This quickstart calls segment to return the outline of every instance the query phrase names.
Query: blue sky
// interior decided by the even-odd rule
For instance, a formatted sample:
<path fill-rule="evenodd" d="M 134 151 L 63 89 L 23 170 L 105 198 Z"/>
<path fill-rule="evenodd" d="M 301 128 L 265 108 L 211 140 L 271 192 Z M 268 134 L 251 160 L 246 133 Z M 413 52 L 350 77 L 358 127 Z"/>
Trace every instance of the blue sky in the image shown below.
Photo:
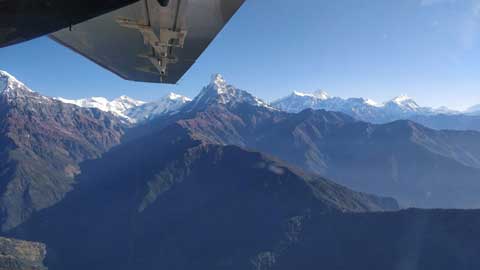
<path fill-rule="evenodd" d="M 90 96 L 103 96 L 111 98 L 124 94 L 140 99 L 151 100 L 159 98 L 171 91 L 193 97 L 209 80 L 211 73 L 222 73 L 229 82 L 262 98 L 270 100 L 286 95 L 294 90 L 303 91 L 325 90 L 332 95 L 346 97 L 359 96 L 368 97 L 378 101 L 384 101 L 401 94 L 407 94 L 413 97 L 422 105 L 435 106 L 446 105 L 453 108 L 462 109 L 480 102 L 480 0 L 313 0 L 289 1 L 285 0 L 246 0 L 245 4 L 177 86 L 127 82 L 44 37 L 12 47 L 0 49 L 0 69 L 8 71 L 37 91 L 52 96 L 75 98 Z"/>

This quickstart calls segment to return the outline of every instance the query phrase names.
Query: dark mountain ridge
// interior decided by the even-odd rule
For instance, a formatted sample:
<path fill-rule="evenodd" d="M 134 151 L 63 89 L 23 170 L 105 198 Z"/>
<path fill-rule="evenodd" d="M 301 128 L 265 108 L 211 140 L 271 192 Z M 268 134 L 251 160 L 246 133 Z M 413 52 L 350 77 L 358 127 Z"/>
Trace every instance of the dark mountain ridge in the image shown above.
<path fill-rule="evenodd" d="M 302 173 L 261 153 L 248 151 L 236 146 L 215 145 L 194 139 L 184 127 L 174 124 L 157 133 L 116 147 L 99 159 L 85 162 L 78 180 L 78 186 L 56 205 L 43 211 L 13 232 L 12 236 L 46 242 L 53 257 L 47 258 L 51 269 L 157 269 L 161 267 L 176 269 L 215 267 L 225 263 L 231 267 L 250 266 L 249 260 L 282 236 L 283 224 L 288 224 L 290 219 L 311 213 L 333 213 L 396 210 L 398 206 L 395 200 L 355 192 L 317 176 Z M 198 257 L 204 245 L 210 247 L 204 257 Z M 79 252 L 78 247 L 90 247 Z"/>
<path fill-rule="evenodd" d="M 191 149 L 189 140 L 175 140 L 171 148 L 163 144 L 164 157 L 154 159 L 149 155 L 135 161 L 135 156 L 120 159 L 120 165 L 134 162 L 130 168 L 137 168 L 138 163 L 158 164 L 158 171 L 151 177 L 134 178 L 140 171 L 129 172 L 126 167 L 107 178 L 97 173 L 99 168 L 92 163 L 114 163 L 111 156 L 89 162 L 95 175 L 99 175 L 100 185 L 86 186 L 87 192 L 77 189 L 59 204 L 42 212 L 19 229 L 16 235 L 47 242 L 49 246 L 48 269 L 193 269 L 290 269 L 295 266 L 305 269 L 318 269 L 319 265 L 331 269 L 453 269 L 475 269 L 480 265 L 476 235 L 480 235 L 480 213 L 476 211 L 427 211 L 411 210 L 388 213 L 365 214 L 361 196 L 352 201 L 351 192 L 339 193 L 334 184 L 315 180 L 306 182 L 278 163 L 266 159 L 259 153 L 245 151 L 238 147 L 198 144 Z M 179 161 L 164 165 L 164 158 L 178 153 L 179 144 L 189 150 Z M 132 152 L 140 146 L 135 143 L 125 149 L 117 148 L 113 151 Z M 144 147 L 152 147 L 151 142 L 146 141 Z M 351 214 L 352 210 L 361 214 Z"/>
<path fill-rule="evenodd" d="M 295 266 L 304 269 L 316 269 L 320 266 L 330 269 L 459 269 L 475 269 L 480 265 L 476 235 L 480 235 L 480 215 L 479 211 L 437 210 L 410 210 L 387 212 L 369 212 L 395 208 L 394 201 L 354 192 L 318 177 L 299 172 L 261 153 L 248 151 L 236 146 L 217 145 L 195 139 L 189 130 L 175 123 L 159 132 L 119 146 L 106 153 L 102 158 L 85 162 L 77 187 L 61 203 L 43 211 L 13 232 L 12 236 L 45 242 L 49 245 L 48 269 L 146 269 L 250 269 L 257 270 L 290 269 Z"/>

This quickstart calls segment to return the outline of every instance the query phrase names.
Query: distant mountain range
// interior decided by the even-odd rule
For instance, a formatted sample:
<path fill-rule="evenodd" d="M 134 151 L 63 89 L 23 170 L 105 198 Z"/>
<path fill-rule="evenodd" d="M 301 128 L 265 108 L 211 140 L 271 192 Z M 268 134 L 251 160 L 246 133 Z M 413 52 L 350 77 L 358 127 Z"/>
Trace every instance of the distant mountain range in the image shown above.
<path fill-rule="evenodd" d="M 465 111 L 465 114 L 476 115 L 480 115 L 480 104 L 478 105 L 476 105 L 472 106 Z"/>
<path fill-rule="evenodd" d="M 288 96 L 273 102 L 272 106 L 284 111 L 296 113 L 307 109 L 335 111 L 342 112 L 360 120 L 373 123 L 382 124 L 399 120 L 412 120 L 431 128 L 438 129 L 480 130 L 480 111 L 478 106 L 474 106 L 464 112 L 451 110 L 445 107 L 441 107 L 436 109 L 428 107 L 423 107 L 417 104 L 415 100 L 405 95 L 399 96 L 389 101 L 382 103 L 378 103 L 372 100 L 364 98 L 351 98 L 345 99 L 337 97 L 332 97 L 323 91 L 319 91 L 312 93 L 307 93 L 295 92 Z"/>
<path fill-rule="evenodd" d="M 0 73 L 0 183 L 0 207 L 1 235 L 10 239 L 0 238 L 0 267 L 7 255 L 26 266 L 17 269 L 42 269 L 41 261 L 47 249 L 45 264 L 50 270 L 77 269 L 121 270 L 188 269 L 238 270 L 311 269 L 452 269 L 477 269 L 480 265 L 477 239 L 480 235 L 480 212 L 475 210 L 400 210 L 392 194 L 405 206 L 448 207 L 478 207 L 480 186 L 480 133 L 473 131 L 437 131 L 410 121 L 397 121 L 386 124 L 373 124 L 361 121 L 340 112 L 307 109 L 299 113 L 281 111 L 247 92 L 230 85 L 218 75 L 192 100 L 167 111 L 151 109 L 159 114 L 143 114 L 133 125 L 127 113 L 150 103 L 133 106 L 103 106 L 104 110 L 81 107 L 35 93 L 7 73 Z M 25 253 L 12 252 L 6 242 L 24 246 Z M 24 239 L 35 242 L 21 242 L 10 238 Z"/>
<path fill-rule="evenodd" d="M 324 91 L 320 90 L 312 93 L 304 93 L 295 91 L 290 95 L 273 102 L 274 106 L 285 111 L 297 113 L 307 109 L 321 109 L 333 111 L 340 111 L 348 114 L 354 116 L 362 120 L 372 122 L 389 122 L 397 120 L 402 117 L 408 117 L 415 114 L 457 113 L 456 111 L 452 111 L 447 108 L 434 109 L 432 108 L 419 106 L 413 99 L 406 95 L 402 95 L 384 103 L 378 103 L 370 99 L 364 98 L 351 98 L 345 99 L 338 97 L 332 97 Z"/>
<path fill-rule="evenodd" d="M 312 93 L 294 92 L 290 95 L 270 103 L 260 101 L 266 106 L 293 113 L 298 113 L 306 109 L 323 110 L 341 112 L 363 121 L 379 124 L 383 124 L 399 120 L 411 120 L 434 129 L 480 130 L 480 105 L 474 106 L 462 112 L 448 109 L 447 107 L 433 108 L 420 106 L 415 100 L 408 96 L 402 95 L 383 103 L 379 103 L 367 98 L 347 98 L 333 97 L 321 90 Z M 97 97 L 75 100 L 70 100 L 62 98 L 56 98 L 63 102 L 87 108 L 96 108 L 106 112 L 111 112 L 125 119 L 131 123 L 139 123 L 156 117 L 176 113 L 184 105 L 190 102 L 190 98 L 173 93 L 169 93 L 161 99 L 153 102 L 147 102 L 133 99 L 126 96 L 122 96 L 111 101 L 101 97 Z"/>
<path fill-rule="evenodd" d="M 114 114 L 129 120 L 135 120 L 128 117 L 127 111 L 132 108 L 140 106 L 146 103 L 142 101 L 133 99 L 126 96 L 121 96 L 111 101 L 103 97 L 94 97 L 82 99 L 75 100 L 71 100 L 62 98 L 55 98 L 63 103 L 72 104 L 80 107 L 89 108 L 95 108 L 105 112 L 110 112 Z"/>
<path fill-rule="evenodd" d="M 169 114 L 174 112 L 183 105 L 192 100 L 188 98 L 174 93 L 170 93 L 161 99 L 153 102 L 147 102 L 136 100 L 126 96 L 121 96 L 111 101 L 102 97 L 95 97 L 83 99 L 73 100 L 62 98 L 55 98 L 62 102 L 75 105 L 86 108 L 95 108 L 105 112 L 109 112 L 121 117 L 131 123 L 141 122 L 152 118 L 156 116 Z"/>

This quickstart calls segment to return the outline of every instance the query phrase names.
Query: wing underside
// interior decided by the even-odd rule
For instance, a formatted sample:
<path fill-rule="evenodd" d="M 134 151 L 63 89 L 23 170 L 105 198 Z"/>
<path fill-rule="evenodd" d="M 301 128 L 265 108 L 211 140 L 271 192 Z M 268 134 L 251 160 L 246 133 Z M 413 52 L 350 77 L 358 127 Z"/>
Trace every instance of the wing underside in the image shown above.
<path fill-rule="evenodd" d="M 100 1 L 96 0 L 0 0 L 0 48 L 12 45 L 54 32 L 71 25 L 80 23 L 87 20 L 101 15 L 131 4 L 139 0 L 104 0 Z"/>
<path fill-rule="evenodd" d="M 51 38 L 88 58 L 96 63 L 128 80 L 151 82 L 176 83 L 191 66 L 242 4 L 245 0 L 170 0 L 167 6 L 163 6 L 156 0 L 144 0 L 74 26 L 70 29 L 65 29 L 52 34 Z"/>

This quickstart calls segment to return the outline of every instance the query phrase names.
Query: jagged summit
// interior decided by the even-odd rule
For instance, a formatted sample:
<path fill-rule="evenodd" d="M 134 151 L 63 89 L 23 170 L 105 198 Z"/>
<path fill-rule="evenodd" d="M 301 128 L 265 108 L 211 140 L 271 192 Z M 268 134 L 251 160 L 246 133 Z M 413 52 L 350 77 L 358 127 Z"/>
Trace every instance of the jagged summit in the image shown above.
<path fill-rule="evenodd" d="M 226 92 L 228 87 L 227 83 L 221 74 L 215 74 L 211 76 L 211 80 L 209 86 L 209 88 L 214 89 L 216 90 L 218 94 L 222 94 Z"/>
<path fill-rule="evenodd" d="M 409 100 L 411 100 L 413 99 L 409 96 L 405 94 L 402 94 L 392 99 L 391 101 L 397 103 L 402 103 Z"/>
<path fill-rule="evenodd" d="M 406 110 L 415 112 L 416 111 L 421 107 L 414 101 L 414 99 L 409 96 L 405 94 L 401 94 L 403 95 L 398 96 L 391 100 L 385 103 L 385 106 L 392 106 L 398 107 L 398 109 Z"/>
<path fill-rule="evenodd" d="M 171 92 L 162 98 L 158 100 L 140 105 L 127 110 L 125 113 L 128 117 L 136 122 L 144 121 L 162 115 L 169 115 L 177 113 L 184 105 L 190 103 L 191 99 L 185 96 Z"/>
<path fill-rule="evenodd" d="M 0 96 L 5 102 L 12 103 L 21 103 L 25 102 L 42 103 L 50 103 L 54 101 L 50 98 L 33 91 L 23 83 L 17 79 L 9 73 L 5 71 L 0 71 Z"/>
<path fill-rule="evenodd" d="M 206 107 L 210 105 L 214 105 L 219 104 L 224 105 L 235 106 L 239 104 L 247 103 L 251 105 L 273 109 L 264 101 L 254 96 L 246 91 L 239 89 L 232 85 L 228 84 L 221 74 L 214 74 L 211 78 L 210 82 L 207 86 L 203 88 L 199 94 L 190 104 L 188 110 L 201 109 Z"/>
<path fill-rule="evenodd" d="M 12 75 L 9 73 L 5 71 L 0 70 L 0 92 L 6 92 L 22 90 L 20 91 L 34 92 L 30 89 L 24 84 L 18 80 Z"/>
<path fill-rule="evenodd" d="M 292 94 L 293 96 L 306 97 L 310 97 L 322 100 L 326 100 L 330 98 L 329 94 L 325 91 L 323 90 L 318 90 L 311 93 L 302 92 L 298 91 L 294 91 Z"/>
<path fill-rule="evenodd" d="M 205 87 L 202 90 L 198 96 L 199 97 L 207 96 L 211 98 L 216 98 L 221 97 L 219 98 L 223 101 L 228 102 L 226 99 L 231 96 L 235 96 L 238 89 L 231 85 L 228 85 L 226 81 L 221 74 L 215 74 L 211 76 L 211 80 L 209 84 Z"/>
<path fill-rule="evenodd" d="M 411 97 L 405 94 L 401 94 L 403 95 L 399 95 L 386 103 L 391 102 L 396 104 L 399 105 L 410 103 L 415 103 L 414 99 Z"/>

